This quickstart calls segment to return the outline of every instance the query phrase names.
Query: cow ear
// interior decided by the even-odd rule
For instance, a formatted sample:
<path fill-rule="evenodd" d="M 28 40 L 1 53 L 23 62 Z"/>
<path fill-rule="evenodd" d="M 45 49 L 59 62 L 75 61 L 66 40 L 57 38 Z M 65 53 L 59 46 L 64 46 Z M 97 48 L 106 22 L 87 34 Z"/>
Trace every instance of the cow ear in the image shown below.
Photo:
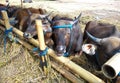
<path fill-rule="evenodd" d="M 88 32 L 86 31 L 87 36 L 94 42 L 100 45 L 101 45 L 101 43 L 102 39 L 98 38 L 95 37 Z"/>

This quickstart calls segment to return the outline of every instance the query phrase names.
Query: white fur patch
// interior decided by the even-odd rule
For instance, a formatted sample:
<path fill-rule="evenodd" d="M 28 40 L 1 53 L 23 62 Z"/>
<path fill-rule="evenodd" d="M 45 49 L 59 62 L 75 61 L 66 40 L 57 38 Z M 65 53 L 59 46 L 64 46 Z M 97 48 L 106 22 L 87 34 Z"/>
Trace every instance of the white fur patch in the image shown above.
<path fill-rule="evenodd" d="M 83 44 L 82 47 L 82 51 L 89 55 L 91 55 L 91 56 L 95 54 L 95 49 L 96 49 L 95 45 L 91 44 Z"/>

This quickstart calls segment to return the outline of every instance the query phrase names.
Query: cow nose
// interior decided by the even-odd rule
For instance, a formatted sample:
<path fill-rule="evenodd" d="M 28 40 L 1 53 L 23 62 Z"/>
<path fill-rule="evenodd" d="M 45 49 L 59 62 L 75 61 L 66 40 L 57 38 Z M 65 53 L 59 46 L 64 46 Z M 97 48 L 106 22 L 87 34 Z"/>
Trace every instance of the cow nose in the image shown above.
<path fill-rule="evenodd" d="M 23 37 L 28 39 L 33 37 L 31 35 L 30 33 L 25 33 L 27 32 L 23 33 Z"/>
<path fill-rule="evenodd" d="M 66 52 L 66 47 L 61 45 L 56 47 L 57 54 L 62 55 Z"/>

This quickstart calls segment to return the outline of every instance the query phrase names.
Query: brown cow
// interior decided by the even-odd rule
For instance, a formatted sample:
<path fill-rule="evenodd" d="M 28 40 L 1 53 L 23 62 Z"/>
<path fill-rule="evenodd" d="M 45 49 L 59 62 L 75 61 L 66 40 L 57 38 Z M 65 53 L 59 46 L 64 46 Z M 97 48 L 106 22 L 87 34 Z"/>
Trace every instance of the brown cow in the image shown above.
<path fill-rule="evenodd" d="M 46 45 L 50 46 L 54 43 L 50 41 L 52 41 L 51 38 L 52 33 L 52 29 L 48 20 L 48 16 L 49 17 L 51 13 L 49 14 L 42 15 L 33 13 L 33 15 L 32 13 L 28 20 L 27 23 L 28 21 L 28 25 L 26 30 L 23 35 L 26 39 L 33 38 L 31 37 L 37 38 L 37 32 L 35 26 L 36 28 L 35 24 L 36 26 L 35 21 L 37 19 L 42 20 L 42 26 L 44 34 L 45 41 Z"/>
<path fill-rule="evenodd" d="M 31 16 L 31 13 L 44 14 L 45 12 L 45 11 L 39 8 L 40 9 L 30 8 L 22 8 L 24 9 L 20 9 L 15 12 L 13 16 L 14 18 L 15 16 L 17 21 L 18 19 L 18 24 L 15 26 L 19 28 L 17 29 L 19 29 L 24 32 L 26 30 L 27 26 L 27 19 L 28 21 L 30 14 Z"/>
<path fill-rule="evenodd" d="M 60 55 L 64 56 L 68 56 L 72 54 L 74 54 L 78 52 L 81 52 L 81 49 L 83 37 L 80 26 L 79 25 L 79 19 L 81 16 L 81 14 L 75 19 L 74 20 L 68 17 L 65 17 L 55 16 L 52 20 L 53 36 L 52 34 L 54 43 L 54 48 L 57 54 L 57 55 L 62 56 Z"/>

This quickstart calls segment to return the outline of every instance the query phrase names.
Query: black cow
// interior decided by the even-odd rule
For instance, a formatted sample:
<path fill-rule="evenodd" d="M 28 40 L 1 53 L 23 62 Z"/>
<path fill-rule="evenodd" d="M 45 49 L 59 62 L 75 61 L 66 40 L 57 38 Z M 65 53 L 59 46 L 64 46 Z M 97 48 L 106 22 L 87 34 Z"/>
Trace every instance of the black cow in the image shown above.
<path fill-rule="evenodd" d="M 120 52 L 120 38 L 113 36 L 105 38 L 97 38 L 93 36 L 87 32 L 88 35 L 91 40 L 91 41 L 95 42 L 95 43 L 97 46 L 97 50 L 102 53 L 98 53 L 102 55 L 98 55 L 98 56 L 100 60 L 99 61 L 101 64 L 102 65 L 115 54 L 115 53 Z"/>
<path fill-rule="evenodd" d="M 105 38 L 97 38 L 93 36 L 87 32 L 87 34 L 91 40 L 97 44 L 97 49 L 95 57 L 96 56 L 97 56 L 97 60 L 100 66 L 101 66 L 114 55 L 115 55 L 115 54 L 120 52 L 120 38 L 113 36 Z M 120 76 L 118 76 L 112 81 L 115 81 L 115 83 L 119 83 L 120 82 L 119 78 L 120 80 Z"/>
<path fill-rule="evenodd" d="M 88 59 L 92 61 L 93 62 L 97 63 L 98 66 L 99 64 L 100 69 L 102 65 L 115 54 L 118 52 L 120 52 L 120 34 L 119 30 L 115 27 L 115 25 L 103 23 L 98 23 L 95 21 L 91 21 L 89 22 L 88 22 L 85 28 L 84 36 L 84 40 L 86 40 L 86 43 L 90 43 L 90 44 L 86 46 L 86 49 L 88 50 L 84 51 L 89 54 L 94 54 L 93 56 L 88 56 L 87 54 Z M 89 52 L 94 52 L 92 53 Z M 95 54 L 94 53 L 95 50 Z M 92 46 L 93 45 L 95 46 Z M 95 48 L 92 48 L 93 47 Z"/>
<path fill-rule="evenodd" d="M 78 22 L 81 15 L 81 13 L 74 21 L 73 19 L 66 17 L 61 17 L 57 15 L 58 16 L 53 17 L 51 24 L 52 23 L 51 27 L 52 26 L 53 31 L 53 35 L 52 35 L 54 43 L 54 48 L 57 54 L 57 55 L 61 56 L 59 55 L 67 56 L 71 54 L 76 52 L 80 52 L 81 51 L 81 47 L 83 38 L 83 35 L 80 28 L 79 23 L 80 22 Z"/>
<path fill-rule="evenodd" d="M 96 51 L 100 52 L 97 54 L 103 54 L 99 56 L 102 57 L 102 55 L 109 54 L 109 56 L 113 56 L 111 54 L 107 52 L 108 53 L 105 53 L 105 49 L 108 49 L 106 48 L 103 49 L 102 47 L 104 46 L 100 47 L 102 46 L 98 45 L 98 42 L 97 44 L 90 39 L 89 40 L 87 33 L 86 35 L 86 31 L 90 33 L 92 35 L 99 38 L 107 38 L 107 40 L 110 40 L 108 38 L 109 36 L 111 40 L 112 38 L 110 37 L 114 36 L 112 37 L 117 37 L 119 40 L 120 36 L 120 33 L 118 29 L 117 29 L 115 25 L 103 23 L 99 23 L 95 21 L 91 21 L 87 23 L 84 32 L 85 30 L 84 35 L 84 42 L 86 39 L 86 43 L 91 43 L 95 45 L 96 45 L 98 50 Z M 105 59 L 109 60 L 107 59 L 110 58 L 110 57 L 106 58 L 103 58 L 103 60 L 98 60 L 102 62 L 99 62 L 100 66 L 101 65 L 106 61 Z M 108 41 L 106 42 L 110 43 Z M 106 57 L 105 55 L 104 57 Z"/>

